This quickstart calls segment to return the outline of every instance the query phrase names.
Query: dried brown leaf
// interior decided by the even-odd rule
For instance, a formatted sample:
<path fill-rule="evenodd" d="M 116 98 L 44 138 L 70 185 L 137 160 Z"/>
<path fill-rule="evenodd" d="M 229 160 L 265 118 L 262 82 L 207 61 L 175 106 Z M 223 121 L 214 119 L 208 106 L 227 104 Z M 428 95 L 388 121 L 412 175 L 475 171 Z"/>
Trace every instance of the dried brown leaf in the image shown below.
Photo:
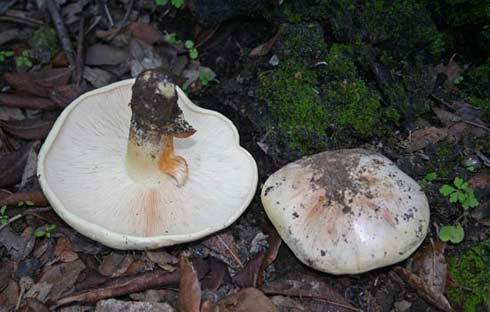
<path fill-rule="evenodd" d="M 73 84 L 69 84 L 71 85 L 66 85 L 57 87 L 52 89 L 49 95 L 50 100 L 54 102 L 59 108 L 64 108 L 69 104 L 77 97 L 83 92 L 80 86 Z"/>
<path fill-rule="evenodd" d="M 70 68 L 62 68 L 58 69 L 50 69 L 37 72 L 21 73 L 8 73 L 4 75 L 4 79 L 18 91 L 23 91 L 35 96 L 45 97 L 49 97 L 49 89 L 62 85 L 66 85 L 70 79 L 72 71 Z"/>
<path fill-rule="evenodd" d="M 450 59 L 447 65 L 442 64 L 442 63 L 436 66 L 436 70 L 438 73 L 442 73 L 446 75 L 448 79 L 444 82 L 445 87 L 449 89 L 453 87 L 454 83 L 455 80 L 460 76 L 461 70 L 458 64 L 456 63 L 455 58 L 456 54 L 454 54 Z"/>
<path fill-rule="evenodd" d="M 208 274 L 201 280 L 201 286 L 203 290 L 210 290 L 215 291 L 222 285 L 223 281 L 227 275 L 228 271 L 227 272 L 227 267 L 223 262 L 212 259 L 210 265 L 210 270 Z"/>
<path fill-rule="evenodd" d="M 230 295 L 222 299 L 219 303 L 219 311 L 228 312 L 254 312 L 258 311 L 265 312 L 278 312 L 277 308 L 268 297 L 264 295 L 261 291 L 255 288 L 243 288 L 238 293 Z"/>
<path fill-rule="evenodd" d="M 479 188 L 486 189 L 484 188 L 490 189 L 490 173 L 489 169 L 484 171 L 480 172 L 471 178 L 468 182 L 471 187 L 475 188 Z"/>
<path fill-rule="evenodd" d="M 59 106 L 53 101 L 49 99 L 28 95 L 0 93 L 0 104 L 4 106 L 16 108 L 26 109 L 43 110 L 54 110 L 59 109 Z"/>
<path fill-rule="evenodd" d="M 158 251 L 160 252 L 152 251 L 146 251 L 146 255 L 150 261 L 154 262 L 156 264 L 161 268 L 167 271 L 172 272 L 177 268 L 171 265 L 176 264 L 180 261 L 176 257 L 164 251 Z"/>
<path fill-rule="evenodd" d="M 2 123 L 2 129 L 13 136 L 21 139 L 30 140 L 40 140 L 45 138 L 48 134 L 54 124 L 54 120 L 28 119 L 22 120 L 16 120 Z"/>
<path fill-rule="evenodd" d="M 20 149 L 0 158 L 0 187 L 10 186 L 17 183 L 21 181 L 25 166 L 30 153 L 33 148 L 36 148 L 40 145 L 36 143 L 31 143 L 25 145 Z"/>
<path fill-rule="evenodd" d="M 163 37 L 161 33 L 150 25 L 142 22 L 133 22 L 128 26 L 128 30 L 129 30 L 133 37 L 142 41 L 149 45 L 152 45 L 158 42 L 163 41 Z"/>
<path fill-rule="evenodd" d="M 32 233 L 32 228 L 28 227 L 23 231 L 25 232 L 20 235 L 11 230 L 9 226 L 7 226 L 0 231 L 0 245 L 3 245 L 14 260 L 18 261 L 23 259 L 29 255 L 32 250 L 34 243 L 35 239 Z"/>
<path fill-rule="evenodd" d="M 279 33 L 279 31 L 277 31 L 275 35 L 270 39 L 266 42 L 256 47 L 250 52 L 249 56 L 263 56 L 269 53 L 272 48 L 274 45 L 278 37 Z"/>
<path fill-rule="evenodd" d="M 261 278 L 260 277 L 264 272 L 260 270 L 264 261 L 265 256 L 265 252 L 261 252 L 245 264 L 244 268 L 232 277 L 233 282 L 238 286 L 242 288 L 249 287 L 257 287 L 258 283 Z"/>
<path fill-rule="evenodd" d="M 75 260 L 77 261 L 59 264 L 46 268 L 42 274 L 38 282 L 45 282 L 53 285 L 50 295 L 51 299 L 55 300 L 61 297 L 63 293 L 72 288 L 76 281 L 79 275 L 85 268 L 84 263 L 80 260 Z"/>
<path fill-rule="evenodd" d="M 128 61 L 129 56 L 127 52 L 123 49 L 114 47 L 109 45 L 97 43 L 87 49 L 85 63 L 86 61 L 86 65 L 119 65 L 123 63 Z"/>
<path fill-rule="evenodd" d="M 445 138 L 448 134 L 446 128 L 427 127 L 423 129 L 417 130 L 412 133 L 409 139 L 407 149 L 408 151 L 413 152 L 424 148 L 430 144 L 436 143 L 440 141 Z"/>
<path fill-rule="evenodd" d="M 178 309 L 182 312 L 200 312 L 201 292 L 201 288 L 196 270 L 185 254 L 181 254 L 180 259 L 180 270 L 181 272 L 179 288 Z"/>
<path fill-rule="evenodd" d="M 240 259 L 238 255 L 238 248 L 235 241 L 234 237 L 228 232 L 222 232 L 224 233 L 219 233 L 212 236 L 201 243 L 205 246 L 210 249 L 219 255 L 227 259 L 227 263 L 235 263 L 234 267 L 243 267 L 243 264 Z"/>
<path fill-rule="evenodd" d="M 443 125 L 447 127 L 461 121 L 461 118 L 458 116 L 445 110 L 436 107 L 432 107 L 434 108 L 432 109 L 438 118 L 443 124 Z"/>

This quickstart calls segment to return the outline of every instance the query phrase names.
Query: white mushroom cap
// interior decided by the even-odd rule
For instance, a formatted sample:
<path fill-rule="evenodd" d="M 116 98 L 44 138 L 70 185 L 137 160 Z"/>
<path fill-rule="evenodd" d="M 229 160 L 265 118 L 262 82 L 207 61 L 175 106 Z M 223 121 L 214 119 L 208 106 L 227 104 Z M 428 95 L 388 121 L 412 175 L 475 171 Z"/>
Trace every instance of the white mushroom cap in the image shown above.
<path fill-rule="evenodd" d="M 226 227 L 235 221 L 249 205 L 255 193 L 258 177 L 256 164 L 252 156 L 239 145 L 239 135 L 231 121 L 217 112 L 201 108 L 192 103 L 177 86 L 178 104 L 186 119 L 198 131 L 191 137 L 183 139 L 176 138 L 174 143 L 175 151 L 187 161 L 189 174 L 184 185 L 178 186 L 173 177 L 148 167 L 140 166 L 136 172 L 129 172 L 126 157 L 131 117 L 132 113 L 129 106 L 134 78 L 113 84 L 84 94 L 69 105 L 59 117 L 39 153 L 38 174 L 42 188 L 53 208 L 63 220 L 84 235 L 111 247 L 119 249 L 150 249 L 195 240 Z"/>
<path fill-rule="evenodd" d="M 321 271 L 336 274 L 354 274 L 393 264 L 407 258 L 423 241 L 427 232 L 430 212 L 426 196 L 416 182 L 400 170 L 387 157 L 362 149 L 325 152 L 301 159 L 285 166 L 269 177 L 262 189 L 262 202 L 267 214 L 283 239 L 299 259 L 307 265 Z"/>

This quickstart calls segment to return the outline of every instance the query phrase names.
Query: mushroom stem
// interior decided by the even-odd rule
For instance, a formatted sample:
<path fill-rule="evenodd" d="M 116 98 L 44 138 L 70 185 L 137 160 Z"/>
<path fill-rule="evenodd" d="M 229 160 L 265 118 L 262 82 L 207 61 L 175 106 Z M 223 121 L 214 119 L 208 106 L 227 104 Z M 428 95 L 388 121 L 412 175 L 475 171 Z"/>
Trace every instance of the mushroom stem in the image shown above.
<path fill-rule="evenodd" d="M 177 182 L 177 186 L 182 186 L 185 182 L 187 178 L 188 172 L 188 166 L 186 161 L 183 157 L 174 155 L 174 144 L 173 146 L 174 137 L 170 135 L 163 135 L 162 138 L 163 143 L 162 148 L 161 155 L 159 161 L 159 170 L 173 177 Z"/>

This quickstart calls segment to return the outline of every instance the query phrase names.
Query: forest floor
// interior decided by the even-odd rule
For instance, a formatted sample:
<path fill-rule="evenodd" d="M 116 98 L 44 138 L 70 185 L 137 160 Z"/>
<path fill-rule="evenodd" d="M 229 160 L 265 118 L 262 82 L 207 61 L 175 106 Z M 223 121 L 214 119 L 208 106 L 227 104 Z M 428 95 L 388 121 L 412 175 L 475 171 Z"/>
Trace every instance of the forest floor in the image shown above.
<path fill-rule="evenodd" d="M 488 52 L 464 36 L 454 36 L 452 43 L 441 49 L 441 34 L 428 13 L 413 5 L 379 12 L 374 18 L 367 11 L 329 10 L 301 6 L 309 1 L 274 1 L 259 12 L 254 8 L 225 8 L 217 13 L 197 0 L 178 8 L 180 1 L 157 5 L 160 1 L 32 1 L 0 2 L 0 262 L 0 311 L 130 311 L 268 311 L 490 311 L 490 62 Z M 239 130 L 241 145 L 254 156 L 260 173 L 257 193 L 245 213 L 231 227 L 198 241 L 150 251 L 117 251 L 83 237 L 57 216 L 42 193 L 36 172 L 38 151 L 60 112 L 80 94 L 137 75 L 143 68 L 162 67 L 172 72 L 195 104 L 217 111 L 229 118 Z M 339 276 L 318 272 L 301 263 L 281 240 L 264 211 L 260 199 L 261 186 L 270 175 L 290 161 L 325 150 L 364 147 L 382 153 L 422 186 L 430 202 L 431 216 L 428 235 L 417 252 L 401 263 L 361 274 Z M 409 21 L 425 29 L 395 27 Z M 242 1 L 259 5 L 268 1 Z"/>

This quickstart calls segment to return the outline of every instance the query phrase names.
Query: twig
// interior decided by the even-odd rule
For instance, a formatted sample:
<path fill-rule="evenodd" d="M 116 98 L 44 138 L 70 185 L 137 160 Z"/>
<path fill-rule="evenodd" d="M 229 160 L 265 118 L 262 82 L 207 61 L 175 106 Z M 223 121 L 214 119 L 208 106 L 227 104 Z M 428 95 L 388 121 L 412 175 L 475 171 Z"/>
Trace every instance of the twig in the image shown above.
<path fill-rule="evenodd" d="M 17 215 L 11 218 L 7 221 L 7 223 L 1 225 L 0 227 L 0 231 L 1 231 L 5 228 L 10 224 L 14 222 L 23 217 L 22 213 Z"/>
<path fill-rule="evenodd" d="M 128 7 L 123 18 L 116 28 L 116 29 L 108 38 L 109 41 L 113 39 L 116 35 L 118 35 L 127 22 L 128 20 L 134 4 L 134 0 L 130 0 Z"/>
<path fill-rule="evenodd" d="M 53 0 L 46 0 L 46 4 L 52 20 L 54 24 L 56 30 L 62 46 L 64 50 L 71 67 L 75 67 L 74 51 L 72 47 L 70 39 L 68 33 L 64 24 L 60 13 L 56 4 Z"/>
<path fill-rule="evenodd" d="M 478 127 L 487 131 L 490 131 L 490 128 L 487 127 L 481 124 L 471 121 L 462 119 L 461 121 L 468 124 L 473 126 Z"/>
<path fill-rule="evenodd" d="M 39 21 L 31 19 L 21 18 L 23 17 L 11 16 L 0 16 L 0 22 L 11 22 L 15 23 L 20 24 L 31 27 L 37 27 L 42 25 L 43 23 Z"/>
<path fill-rule="evenodd" d="M 77 45 L 77 51 L 75 69 L 73 72 L 73 80 L 77 86 L 80 86 L 82 81 L 83 75 L 84 66 L 85 52 L 84 46 L 85 32 L 85 15 L 82 13 L 80 17 L 79 26 Z"/>
<path fill-rule="evenodd" d="M 244 266 L 244 265 L 241 261 L 239 257 L 232 251 L 223 239 L 220 234 L 217 234 L 217 238 L 225 248 L 230 254 L 235 261 L 240 266 L 238 267 L 243 268 Z"/>
<path fill-rule="evenodd" d="M 107 5 L 107 0 L 99 0 L 99 2 L 103 9 L 110 26 L 109 28 L 112 28 L 114 26 L 114 22 Z"/>
<path fill-rule="evenodd" d="M 173 272 L 161 272 L 163 271 L 152 272 L 130 277 L 118 278 L 112 280 L 104 287 L 87 290 L 61 298 L 50 308 L 53 309 L 63 305 L 75 302 L 96 302 L 103 299 L 122 296 L 132 293 L 154 288 L 171 285 L 178 285 L 180 278 L 180 269 Z"/>

